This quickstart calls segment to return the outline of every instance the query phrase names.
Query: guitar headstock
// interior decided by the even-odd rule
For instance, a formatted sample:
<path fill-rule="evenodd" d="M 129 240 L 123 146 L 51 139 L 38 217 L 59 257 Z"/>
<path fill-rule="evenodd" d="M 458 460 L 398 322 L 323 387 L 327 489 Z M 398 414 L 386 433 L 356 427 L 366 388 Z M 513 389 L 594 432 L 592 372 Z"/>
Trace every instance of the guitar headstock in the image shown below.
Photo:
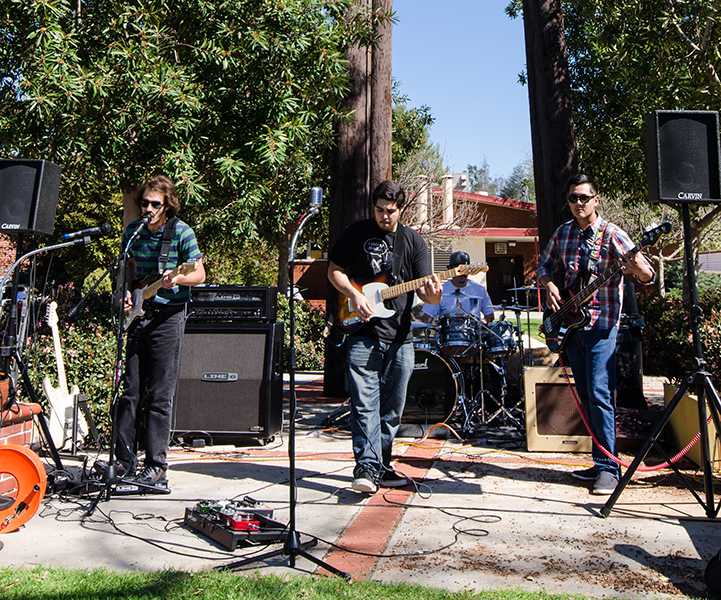
<path fill-rule="evenodd" d="M 57 327 L 59 322 L 57 312 L 57 304 L 55 301 L 51 301 L 47 306 L 46 320 L 49 327 L 53 328 Z"/>
<path fill-rule="evenodd" d="M 452 268 L 448 270 L 451 274 L 451 277 L 455 277 L 463 275 L 473 275 L 477 274 L 481 272 L 487 272 L 490 268 L 485 264 L 463 264 Z"/>
<path fill-rule="evenodd" d="M 670 232 L 671 228 L 671 222 L 663 222 L 662 224 L 644 231 L 641 238 L 640 245 L 642 247 L 653 246 L 661 236 Z"/>

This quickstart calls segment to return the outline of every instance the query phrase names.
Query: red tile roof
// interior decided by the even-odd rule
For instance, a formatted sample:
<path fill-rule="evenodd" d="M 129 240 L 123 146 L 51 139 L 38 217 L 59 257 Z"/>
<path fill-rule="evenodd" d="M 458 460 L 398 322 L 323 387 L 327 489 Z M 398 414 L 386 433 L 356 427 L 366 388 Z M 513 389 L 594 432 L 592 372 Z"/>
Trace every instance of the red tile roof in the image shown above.
<path fill-rule="evenodd" d="M 498 197 L 500 196 L 482 194 L 475 192 L 467 192 L 454 189 L 453 194 L 454 199 L 475 202 L 483 204 L 487 204 L 509 208 L 522 210 L 534 213 L 536 212 L 536 204 L 531 202 L 527 202 L 515 199 Z M 442 187 L 434 187 L 432 193 L 442 194 Z"/>

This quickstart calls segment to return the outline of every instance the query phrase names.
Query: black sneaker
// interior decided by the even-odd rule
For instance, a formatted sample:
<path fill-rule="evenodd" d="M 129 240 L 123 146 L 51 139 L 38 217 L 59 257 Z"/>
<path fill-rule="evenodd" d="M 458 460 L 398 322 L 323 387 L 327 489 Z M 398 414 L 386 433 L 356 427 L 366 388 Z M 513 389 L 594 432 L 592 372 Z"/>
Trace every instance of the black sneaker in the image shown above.
<path fill-rule="evenodd" d="M 354 478 L 351 486 L 353 490 L 364 493 L 374 493 L 378 490 L 378 486 L 376 482 L 376 475 L 371 469 L 363 467 L 357 467 L 354 472 Z"/>
<path fill-rule="evenodd" d="M 382 487 L 395 488 L 403 487 L 409 485 L 410 481 L 408 477 L 391 469 L 389 469 L 384 471 L 379 483 Z"/>
<path fill-rule="evenodd" d="M 598 475 L 598 472 L 595 466 L 589 468 L 580 470 L 572 471 L 571 476 L 578 480 L 585 481 L 595 481 Z"/>
<path fill-rule="evenodd" d="M 146 466 L 134 480 L 136 482 L 142 486 L 148 486 L 150 492 L 170 493 L 170 490 L 168 486 L 167 473 L 166 469 L 156 466 Z"/>

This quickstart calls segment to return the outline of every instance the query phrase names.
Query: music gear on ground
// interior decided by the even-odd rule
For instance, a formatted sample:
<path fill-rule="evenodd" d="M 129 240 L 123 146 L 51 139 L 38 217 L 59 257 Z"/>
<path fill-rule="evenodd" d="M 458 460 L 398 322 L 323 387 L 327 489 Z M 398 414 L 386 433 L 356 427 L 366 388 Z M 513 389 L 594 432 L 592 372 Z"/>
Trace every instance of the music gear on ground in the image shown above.
<path fill-rule="evenodd" d="M 184 525 L 188 528 L 209 538 L 217 543 L 225 549 L 231 551 L 240 546 L 259 544 L 277 539 L 278 532 L 285 528 L 283 524 L 273 520 L 273 509 L 267 508 L 248 498 L 240 500 L 224 500 L 220 501 L 206 500 L 199 501 L 191 508 L 185 509 Z"/>

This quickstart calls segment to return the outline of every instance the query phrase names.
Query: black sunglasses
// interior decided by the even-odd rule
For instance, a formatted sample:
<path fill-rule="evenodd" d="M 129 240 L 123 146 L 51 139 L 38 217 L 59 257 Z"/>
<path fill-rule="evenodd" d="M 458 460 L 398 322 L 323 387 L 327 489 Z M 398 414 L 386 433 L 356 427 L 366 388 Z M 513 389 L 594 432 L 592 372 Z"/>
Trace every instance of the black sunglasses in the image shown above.
<path fill-rule="evenodd" d="M 163 202 L 159 201 L 155 201 L 144 199 L 143 198 L 140 205 L 144 208 L 148 208 L 146 207 L 151 206 L 155 209 L 161 208 L 164 204 Z"/>
<path fill-rule="evenodd" d="M 569 203 L 574 204 L 579 201 L 581 204 L 585 204 L 597 196 L 598 194 L 589 195 L 572 193 L 568 195 L 567 200 Z"/>

